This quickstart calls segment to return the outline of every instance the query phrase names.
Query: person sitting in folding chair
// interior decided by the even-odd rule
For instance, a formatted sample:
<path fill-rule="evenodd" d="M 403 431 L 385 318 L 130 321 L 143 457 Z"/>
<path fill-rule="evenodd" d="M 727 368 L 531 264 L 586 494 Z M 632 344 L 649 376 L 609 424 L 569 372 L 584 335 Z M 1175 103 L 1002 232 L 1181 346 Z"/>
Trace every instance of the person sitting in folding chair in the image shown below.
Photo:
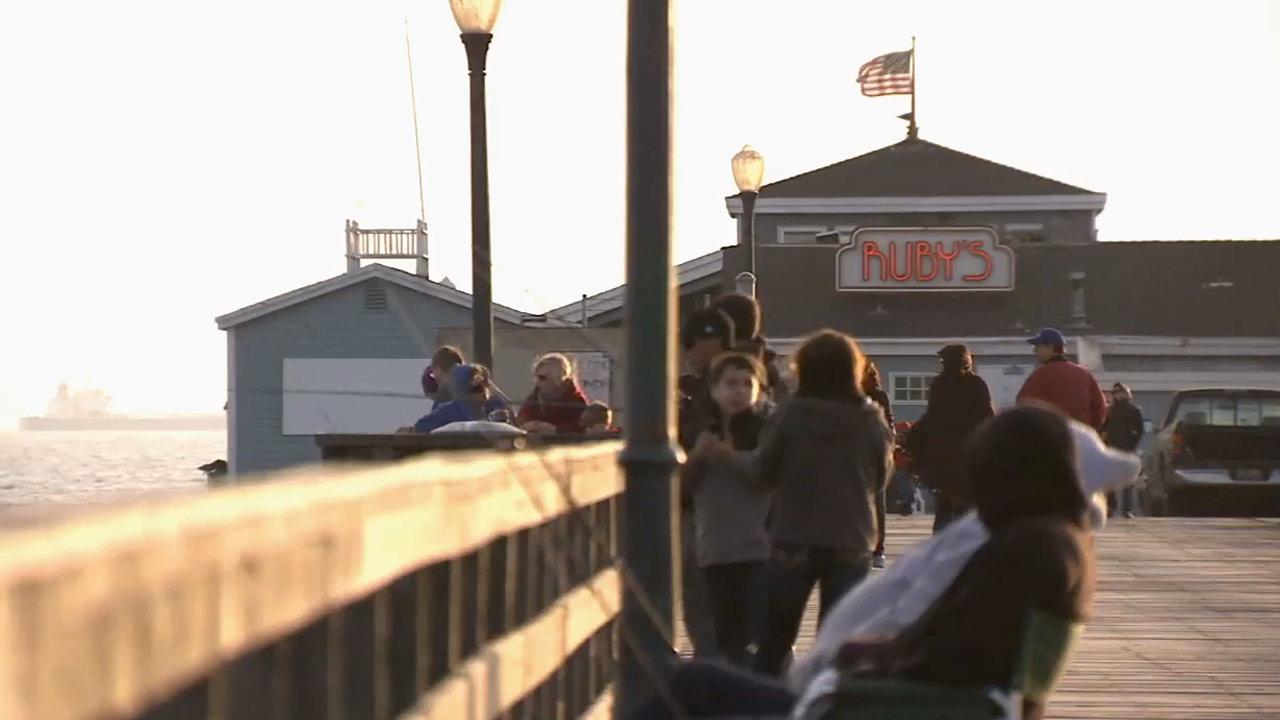
<path fill-rule="evenodd" d="M 848 594 L 832 611 L 812 650 L 791 669 L 789 686 L 708 663 L 687 663 L 673 674 L 668 693 L 687 717 L 789 717 L 801 720 L 883 718 L 1040 718 L 1090 608 L 1094 573 L 1089 526 L 1105 520 L 1091 511 L 1087 493 L 1131 483 L 1139 468 L 1135 457 L 1105 448 L 1095 432 L 1044 407 L 1026 406 L 1006 411 L 982 427 L 965 451 L 966 467 L 974 486 L 977 510 L 907 554 L 882 576 Z M 675 717 L 669 706 L 654 701 L 640 717 Z"/>

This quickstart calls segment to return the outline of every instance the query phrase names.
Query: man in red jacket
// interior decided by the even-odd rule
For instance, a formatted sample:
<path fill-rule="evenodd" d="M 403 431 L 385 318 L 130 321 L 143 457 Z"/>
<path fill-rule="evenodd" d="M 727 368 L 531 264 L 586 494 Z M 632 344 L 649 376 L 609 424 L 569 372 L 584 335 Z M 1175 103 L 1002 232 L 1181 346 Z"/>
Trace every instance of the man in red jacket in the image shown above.
<path fill-rule="evenodd" d="M 1037 362 L 1039 366 L 1027 379 L 1017 396 L 1019 402 L 1034 399 L 1055 405 L 1073 419 L 1100 430 L 1106 418 L 1106 402 L 1097 382 L 1088 370 L 1066 359 L 1065 354 L 1066 338 L 1058 329 L 1044 328 L 1027 341 L 1033 345 Z"/>

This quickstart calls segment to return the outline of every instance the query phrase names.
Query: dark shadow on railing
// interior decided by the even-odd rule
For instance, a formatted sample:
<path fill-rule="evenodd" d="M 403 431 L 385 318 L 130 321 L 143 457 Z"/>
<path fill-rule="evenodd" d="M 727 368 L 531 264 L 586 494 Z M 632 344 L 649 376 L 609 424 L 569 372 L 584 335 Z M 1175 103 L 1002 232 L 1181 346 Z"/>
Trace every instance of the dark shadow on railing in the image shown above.
<path fill-rule="evenodd" d="M 79 718 L 419 718 L 572 717 L 606 706 L 619 645 L 615 627 L 623 579 L 617 560 L 618 499 L 623 484 L 615 443 L 508 452 L 444 451 L 392 464 L 339 464 L 285 473 L 278 481 L 223 489 L 204 496 L 119 510 L 0 535 L 0 644 L 0 717 Z"/>

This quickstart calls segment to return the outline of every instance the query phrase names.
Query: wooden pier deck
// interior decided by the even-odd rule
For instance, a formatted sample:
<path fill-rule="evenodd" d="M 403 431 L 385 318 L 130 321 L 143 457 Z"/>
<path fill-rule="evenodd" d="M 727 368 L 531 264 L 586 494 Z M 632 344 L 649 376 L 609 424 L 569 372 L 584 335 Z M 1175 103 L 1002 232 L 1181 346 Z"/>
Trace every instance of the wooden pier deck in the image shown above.
<path fill-rule="evenodd" d="M 1135 720 L 1259 718 L 1280 718 L 1280 519 L 1114 519 L 1097 537 L 1099 584 L 1094 617 L 1072 659 L 1068 673 L 1050 704 L 1049 717 L 1061 720 Z M 889 518 L 888 560 L 928 535 L 931 517 Z M 811 643 L 816 624 L 816 595 L 802 626 L 797 648 L 802 651 Z"/>

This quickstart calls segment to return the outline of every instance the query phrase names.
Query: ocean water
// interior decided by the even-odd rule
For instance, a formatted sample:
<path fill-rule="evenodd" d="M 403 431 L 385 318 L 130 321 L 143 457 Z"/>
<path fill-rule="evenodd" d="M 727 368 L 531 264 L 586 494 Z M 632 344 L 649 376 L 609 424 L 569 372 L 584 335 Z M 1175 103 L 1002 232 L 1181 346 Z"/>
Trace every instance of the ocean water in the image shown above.
<path fill-rule="evenodd" d="M 197 467 L 218 458 L 226 458 L 226 432 L 127 432 L 0 432 L 0 521 L 32 510 L 53 509 L 121 501 L 142 496 L 202 490 L 206 488 L 205 476 Z"/>

